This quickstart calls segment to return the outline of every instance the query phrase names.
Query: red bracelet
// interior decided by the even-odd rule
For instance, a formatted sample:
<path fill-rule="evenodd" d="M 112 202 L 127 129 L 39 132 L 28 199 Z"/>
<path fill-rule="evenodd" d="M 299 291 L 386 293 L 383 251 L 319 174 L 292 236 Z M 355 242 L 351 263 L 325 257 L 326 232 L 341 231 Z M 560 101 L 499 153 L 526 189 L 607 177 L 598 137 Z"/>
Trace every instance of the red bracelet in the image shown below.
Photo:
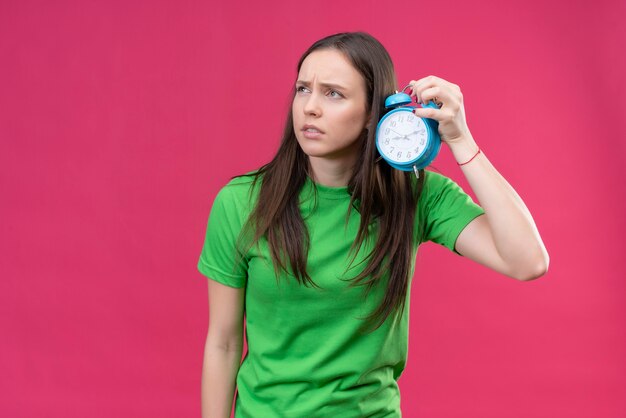
<path fill-rule="evenodd" d="M 469 163 L 470 162 L 481 152 L 480 147 L 477 152 L 467 161 L 463 163 L 456 163 L 460 166 L 462 166 Z"/>

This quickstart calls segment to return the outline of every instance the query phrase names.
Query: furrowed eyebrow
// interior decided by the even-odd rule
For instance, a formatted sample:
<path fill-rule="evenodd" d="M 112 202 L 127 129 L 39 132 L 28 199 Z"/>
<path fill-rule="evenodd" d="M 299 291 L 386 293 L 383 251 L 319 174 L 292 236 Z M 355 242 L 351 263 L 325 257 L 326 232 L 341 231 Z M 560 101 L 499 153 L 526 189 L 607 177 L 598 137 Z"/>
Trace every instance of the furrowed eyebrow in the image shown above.
<path fill-rule="evenodd" d="M 330 88 L 334 88 L 342 90 L 347 90 L 347 87 L 338 84 L 330 83 L 319 83 L 321 86 Z M 310 82 L 301 80 L 297 80 L 299 81 L 296 81 L 296 85 L 301 85 L 306 87 L 310 87 Z"/>

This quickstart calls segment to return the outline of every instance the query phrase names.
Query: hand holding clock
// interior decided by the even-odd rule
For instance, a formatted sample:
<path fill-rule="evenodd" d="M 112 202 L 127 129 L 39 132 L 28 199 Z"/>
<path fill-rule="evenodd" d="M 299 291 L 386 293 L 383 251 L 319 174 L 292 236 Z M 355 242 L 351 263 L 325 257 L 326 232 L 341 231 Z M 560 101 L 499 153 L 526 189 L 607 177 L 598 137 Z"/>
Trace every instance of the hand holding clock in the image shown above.
<path fill-rule="evenodd" d="M 388 96 L 385 101 L 385 108 L 390 110 L 378 122 L 376 133 L 376 145 L 381 156 L 394 168 L 406 171 L 415 171 L 417 176 L 419 170 L 429 165 L 437 155 L 442 140 L 448 145 L 459 165 L 465 165 L 480 152 L 469 131 L 465 118 L 462 95 L 459 86 L 434 76 L 429 76 L 418 80 L 412 80 L 404 90 L 410 88 L 411 95 L 401 92 Z M 416 98 L 422 107 L 411 106 L 412 98 Z M 397 144 L 400 139 L 403 145 Z"/>
<path fill-rule="evenodd" d="M 416 108 L 414 112 L 416 116 L 433 119 L 438 122 L 438 131 L 441 138 L 449 147 L 458 163 L 462 165 L 477 155 L 479 149 L 470 132 L 466 121 L 462 94 L 459 86 L 441 78 L 431 75 L 417 80 L 412 80 L 409 84 L 412 91 L 410 95 L 415 98 L 421 103 L 427 103 L 432 100 L 438 104 L 439 109 L 429 108 Z"/>
<path fill-rule="evenodd" d="M 463 96 L 459 86 L 433 75 L 417 80 L 411 80 L 409 84 L 412 91 L 410 95 L 416 98 L 419 103 L 427 103 L 432 100 L 435 101 L 440 108 L 439 109 L 429 108 L 416 108 L 414 112 L 417 116 L 433 119 L 439 122 L 438 130 L 442 141 L 444 141 L 448 144 L 462 140 L 465 136 L 470 136 L 469 129 L 466 122 L 463 101 Z"/>

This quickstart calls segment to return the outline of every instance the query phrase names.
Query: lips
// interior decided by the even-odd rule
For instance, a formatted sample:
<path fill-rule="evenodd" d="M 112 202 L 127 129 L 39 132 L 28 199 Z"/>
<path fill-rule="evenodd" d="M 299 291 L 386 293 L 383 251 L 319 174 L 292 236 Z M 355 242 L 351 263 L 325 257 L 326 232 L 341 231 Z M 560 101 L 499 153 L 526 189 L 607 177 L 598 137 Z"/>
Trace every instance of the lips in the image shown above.
<path fill-rule="evenodd" d="M 322 131 L 314 125 L 308 124 L 307 124 L 303 126 L 302 131 L 307 132 L 314 133 L 318 133 L 323 134 L 324 132 Z"/>

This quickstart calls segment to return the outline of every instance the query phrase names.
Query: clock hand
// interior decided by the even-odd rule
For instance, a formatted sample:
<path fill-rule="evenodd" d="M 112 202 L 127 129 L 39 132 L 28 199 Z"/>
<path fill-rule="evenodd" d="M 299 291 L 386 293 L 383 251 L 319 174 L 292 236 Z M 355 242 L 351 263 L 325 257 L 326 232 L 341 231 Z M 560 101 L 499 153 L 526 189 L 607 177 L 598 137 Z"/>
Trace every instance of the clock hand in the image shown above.
<path fill-rule="evenodd" d="M 406 135 L 403 135 L 402 137 L 407 140 L 412 140 L 408 137 L 412 136 L 417 133 L 423 132 L 423 130 L 416 130 Z"/>

